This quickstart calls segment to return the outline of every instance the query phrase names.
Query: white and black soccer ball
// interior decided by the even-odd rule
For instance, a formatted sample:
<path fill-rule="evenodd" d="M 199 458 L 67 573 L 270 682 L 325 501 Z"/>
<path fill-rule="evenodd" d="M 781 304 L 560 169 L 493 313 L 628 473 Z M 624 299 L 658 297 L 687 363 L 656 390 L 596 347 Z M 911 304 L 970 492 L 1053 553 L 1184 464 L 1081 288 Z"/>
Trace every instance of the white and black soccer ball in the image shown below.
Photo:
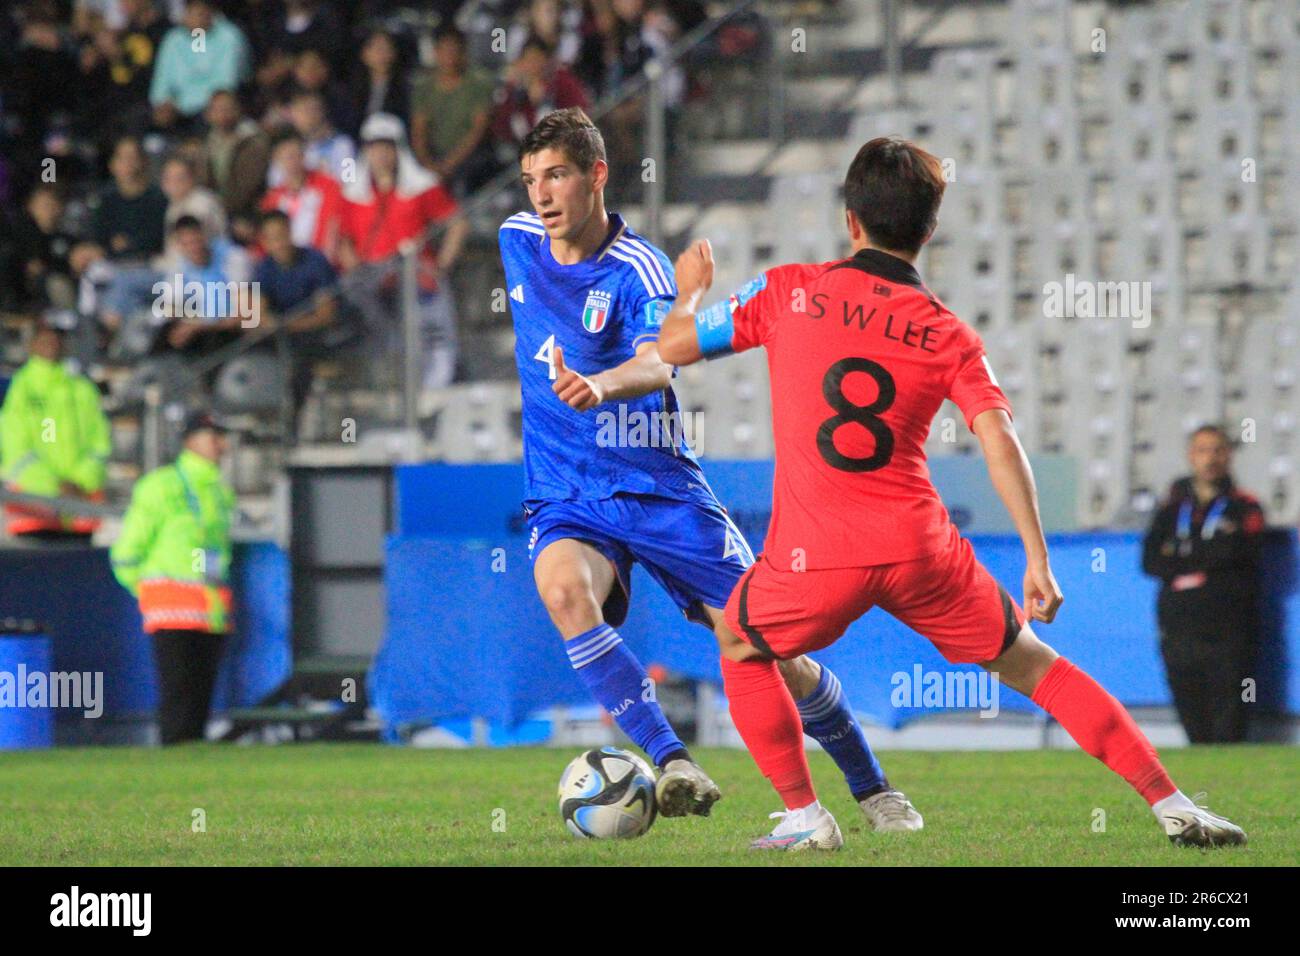
<path fill-rule="evenodd" d="M 565 768 L 558 789 L 560 815 L 567 829 L 577 838 L 602 839 L 631 838 L 640 836 L 649 830 L 656 816 L 654 773 L 645 761 L 633 753 L 614 747 L 604 747 L 580 754 Z"/>

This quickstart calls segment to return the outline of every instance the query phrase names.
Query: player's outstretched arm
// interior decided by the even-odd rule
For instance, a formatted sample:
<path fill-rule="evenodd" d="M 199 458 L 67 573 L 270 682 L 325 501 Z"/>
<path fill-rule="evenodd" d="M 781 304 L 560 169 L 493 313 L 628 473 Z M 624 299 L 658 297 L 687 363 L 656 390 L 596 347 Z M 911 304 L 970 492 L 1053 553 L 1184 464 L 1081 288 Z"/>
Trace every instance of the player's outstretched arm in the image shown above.
<path fill-rule="evenodd" d="M 585 412 L 605 402 L 634 398 L 666 388 L 671 384 L 672 368 L 661 360 L 653 342 L 643 342 L 632 358 L 617 366 L 591 375 L 583 375 L 565 366 L 562 349 L 557 345 L 554 350 L 556 379 L 552 386 L 554 394 L 576 411 Z"/>
<path fill-rule="evenodd" d="M 1029 463 L 1009 415 L 1001 408 L 980 412 L 972 422 L 972 428 L 980 443 L 992 483 L 1013 521 L 1025 548 L 1027 565 L 1024 581 L 1024 609 L 1031 620 L 1051 622 L 1064 599 L 1051 571 L 1039 510 L 1035 484 Z"/>
<path fill-rule="evenodd" d="M 692 243 L 675 261 L 675 280 L 679 294 L 661 329 L 658 341 L 658 353 L 662 360 L 672 366 L 692 365 L 704 358 L 698 338 L 695 317 L 704 295 L 712 284 L 714 267 L 711 248 L 707 239 L 701 239 Z"/>

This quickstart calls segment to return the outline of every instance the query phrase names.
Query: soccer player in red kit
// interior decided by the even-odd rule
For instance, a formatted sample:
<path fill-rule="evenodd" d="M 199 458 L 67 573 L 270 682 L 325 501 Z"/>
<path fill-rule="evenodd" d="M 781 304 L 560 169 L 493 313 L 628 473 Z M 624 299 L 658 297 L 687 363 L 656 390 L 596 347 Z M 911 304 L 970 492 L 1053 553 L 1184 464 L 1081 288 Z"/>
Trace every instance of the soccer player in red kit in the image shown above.
<path fill-rule="evenodd" d="M 1242 829 L 1194 804 L 1171 782 L 1154 749 L 1121 704 L 1090 677 L 1035 636 L 1029 621 L 1051 622 L 1063 599 L 1050 567 L 1031 470 L 1013 426 L 1009 402 L 997 384 L 978 336 L 927 290 L 913 263 L 934 229 L 945 184 L 938 159 L 916 146 L 893 137 L 866 142 L 849 167 L 845 184 L 846 222 L 854 254 L 842 261 L 772 267 L 719 305 L 696 311 L 713 277 L 708 241 L 695 242 L 676 262 L 678 296 L 657 341 L 660 357 L 673 366 L 761 346 L 768 349 L 776 459 L 772 516 L 764 553 L 740 580 L 727 603 L 722 668 L 732 718 L 756 762 L 785 802 L 786 811 L 774 831 L 753 846 L 774 849 L 837 848 L 843 841 L 833 816 L 817 802 L 802 744 L 798 713 L 775 662 L 826 647 L 873 606 L 879 606 L 930 640 L 950 663 L 978 663 L 1052 714 L 1082 748 L 1122 776 L 1148 802 L 1173 843 L 1212 846 L 1246 842 Z M 1022 609 L 985 569 L 952 524 L 928 474 L 923 445 L 943 400 L 953 399 L 981 445 L 992 483 L 1010 513 L 1027 552 Z"/>

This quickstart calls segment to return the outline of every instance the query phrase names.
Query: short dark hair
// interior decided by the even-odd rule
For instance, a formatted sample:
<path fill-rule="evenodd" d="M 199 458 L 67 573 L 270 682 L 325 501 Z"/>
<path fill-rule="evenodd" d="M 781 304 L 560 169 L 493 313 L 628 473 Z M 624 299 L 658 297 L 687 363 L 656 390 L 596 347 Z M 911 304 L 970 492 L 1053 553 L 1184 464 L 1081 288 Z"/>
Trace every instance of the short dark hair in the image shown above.
<path fill-rule="evenodd" d="M 606 151 L 602 135 L 583 109 L 572 107 L 550 113 L 537 123 L 521 142 L 519 150 L 519 159 L 548 148 L 558 149 L 583 172 L 589 172 L 597 160 L 606 160 Z"/>
<path fill-rule="evenodd" d="M 219 97 L 229 97 L 232 101 L 236 109 L 242 112 L 243 107 L 237 92 L 233 89 L 225 87 L 214 90 L 210 95 L 208 101 L 209 105 Z"/>
<path fill-rule="evenodd" d="M 188 229 L 203 231 L 203 226 L 200 220 L 196 216 L 187 214 L 179 217 L 172 227 L 173 234 Z"/>
<path fill-rule="evenodd" d="M 290 225 L 290 218 L 283 210 L 276 208 L 265 211 L 261 214 L 259 222 L 259 227 L 263 227 L 273 221 L 280 221 L 288 228 Z"/>
<path fill-rule="evenodd" d="M 433 39 L 435 43 L 446 39 L 450 39 L 456 41 L 463 47 L 467 46 L 467 38 L 464 32 L 451 20 L 446 20 L 439 24 L 433 32 Z"/>
<path fill-rule="evenodd" d="M 520 50 L 520 57 L 530 50 L 537 50 L 544 54 L 548 58 L 553 55 L 553 45 L 539 35 L 534 33 L 527 37 Z"/>
<path fill-rule="evenodd" d="M 117 136 L 113 139 L 108 152 L 110 157 L 116 154 L 119 149 L 124 145 L 128 143 L 136 149 L 137 153 L 144 155 L 143 145 L 139 136 L 128 133 Z"/>
<path fill-rule="evenodd" d="M 292 126 L 286 125 L 277 128 L 272 135 L 271 140 L 271 146 L 272 152 L 283 143 L 289 141 L 294 141 L 300 144 L 304 142 L 303 136 Z"/>
<path fill-rule="evenodd" d="M 912 143 L 897 137 L 879 137 L 864 144 L 849 166 L 844 185 L 845 206 L 859 221 L 873 245 L 889 250 L 917 253 L 933 231 L 946 184 L 939 159 Z"/>
<path fill-rule="evenodd" d="M 1203 422 L 1192 431 L 1188 436 L 1189 443 L 1199 435 L 1208 433 L 1216 435 L 1224 441 L 1227 445 L 1232 446 L 1233 442 L 1226 429 L 1219 424 L 1211 422 Z"/>
<path fill-rule="evenodd" d="M 177 164 L 182 166 L 193 175 L 197 176 L 197 170 L 194 160 L 189 156 L 177 151 L 173 151 L 166 156 L 160 165 L 164 167 L 168 165 Z"/>

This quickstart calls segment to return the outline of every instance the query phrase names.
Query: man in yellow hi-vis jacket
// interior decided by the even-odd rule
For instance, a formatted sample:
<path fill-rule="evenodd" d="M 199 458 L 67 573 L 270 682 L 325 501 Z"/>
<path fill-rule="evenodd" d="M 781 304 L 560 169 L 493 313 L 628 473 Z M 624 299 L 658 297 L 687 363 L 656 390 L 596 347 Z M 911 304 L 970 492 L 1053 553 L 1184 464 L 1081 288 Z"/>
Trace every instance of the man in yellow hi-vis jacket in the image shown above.
<path fill-rule="evenodd" d="M 63 332 L 45 323 L 36 332 L 29 346 L 29 358 L 14 375 L 0 411 L 0 468 L 7 489 L 51 498 L 70 497 L 102 502 L 110 444 L 109 424 L 102 410 L 99 390 L 88 378 L 71 372 L 63 365 Z M 98 519 L 56 513 L 52 508 L 10 502 L 4 507 L 8 533 L 29 538 L 89 538 L 100 524 Z"/>
<path fill-rule="evenodd" d="M 159 680 L 159 720 L 163 744 L 203 739 L 225 634 L 230 630 L 231 591 L 228 583 L 231 554 L 230 529 L 234 507 L 234 492 L 221 476 L 219 462 L 227 447 L 225 429 L 206 413 L 196 411 L 187 418 L 183 434 L 184 447 L 175 462 L 152 471 L 137 482 L 119 537 L 111 549 L 112 568 L 120 583 L 138 598 L 146 632 L 151 633 Z"/>

